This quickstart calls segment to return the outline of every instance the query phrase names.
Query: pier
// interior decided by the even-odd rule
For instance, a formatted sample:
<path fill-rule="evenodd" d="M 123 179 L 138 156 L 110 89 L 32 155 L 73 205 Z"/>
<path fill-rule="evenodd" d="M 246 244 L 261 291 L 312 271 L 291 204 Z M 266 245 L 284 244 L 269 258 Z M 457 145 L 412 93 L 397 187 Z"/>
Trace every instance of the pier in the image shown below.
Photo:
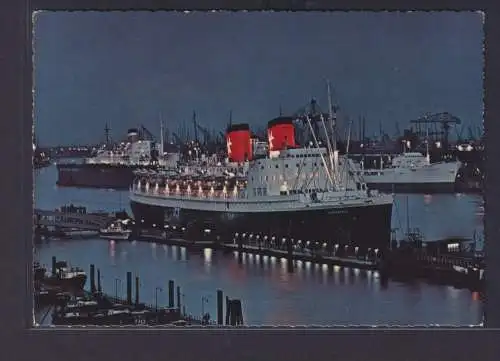
<path fill-rule="evenodd" d="M 37 229 L 44 227 L 47 228 L 65 228 L 81 230 L 97 231 L 104 227 L 114 220 L 114 215 L 110 214 L 98 214 L 86 213 L 82 207 L 79 211 L 72 211 L 48 210 L 34 209 L 34 224 Z"/>
<path fill-rule="evenodd" d="M 101 284 L 101 271 L 97 268 L 97 276 L 95 265 L 91 264 L 88 289 L 75 292 L 71 295 L 56 289 L 43 290 L 39 289 L 35 292 L 35 304 L 39 309 L 44 305 L 50 307 L 39 312 L 39 322 L 42 324 L 52 310 L 52 323 L 56 325 L 130 325 L 149 326 L 153 325 L 194 326 L 198 325 L 219 327 L 224 325 L 224 319 L 226 326 L 237 326 L 243 324 L 242 307 L 241 300 L 225 298 L 222 290 L 216 289 L 216 318 L 212 320 L 210 314 L 204 311 L 204 305 L 208 300 L 208 296 L 201 296 L 202 312 L 198 316 L 187 313 L 183 294 L 180 286 L 176 286 L 174 280 L 170 280 L 162 287 L 155 287 L 155 304 L 140 303 L 140 280 L 138 276 L 135 277 L 135 287 L 133 287 L 132 272 L 126 272 L 126 297 L 122 298 L 118 291 L 118 285 L 121 284 L 121 279 L 115 279 L 115 287 L 113 295 L 105 293 Z M 160 306 L 159 297 L 162 293 L 166 293 L 168 297 L 168 306 Z"/>

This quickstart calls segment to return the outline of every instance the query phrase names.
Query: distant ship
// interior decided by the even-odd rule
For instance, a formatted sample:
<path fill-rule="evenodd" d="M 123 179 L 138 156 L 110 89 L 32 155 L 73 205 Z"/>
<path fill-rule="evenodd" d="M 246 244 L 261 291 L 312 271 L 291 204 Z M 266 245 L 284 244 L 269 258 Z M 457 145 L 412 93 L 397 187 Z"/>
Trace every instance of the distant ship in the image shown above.
<path fill-rule="evenodd" d="M 411 192 L 441 193 L 454 192 L 456 189 L 456 183 L 457 175 L 461 166 L 460 161 L 431 163 L 428 155 L 426 156 L 418 152 L 406 152 L 393 158 L 391 163 L 385 167 L 378 169 L 363 169 L 362 161 L 355 173 L 362 177 L 369 188 L 382 191 L 397 192 Z"/>
<path fill-rule="evenodd" d="M 137 128 L 130 128 L 128 132 L 126 141 L 121 143 L 114 147 L 109 146 L 108 142 L 100 149 L 94 157 L 84 159 L 82 163 L 75 163 L 69 162 L 57 163 L 58 176 L 57 185 L 62 186 L 87 187 L 109 188 L 116 189 L 128 189 L 132 183 L 134 178 L 134 171 L 140 168 L 148 169 L 155 169 L 159 167 L 176 167 L 179 160 L 179 155 L 175 153 L 163 154 L 163 135 L 160 144 L 152 140 L 142 139 Z"/>
<path fill-rule="evenodd" d="M 195 179 L 190 176 L 173 177 L 157 171 L 154 175 L 138 174 L 130 190 L 131 207 L 136 223 L 157 227 L 165 227 L 169 225 L 184 229 L 186 239 L 194 239 L 207 232 L 221 241 L 231 241 L 235 235 L 244 233 L 279 239 L 292 236 L 297 242 L 314 242 L 328 248 L 340 244 L 384 249 L 389 245 L 393 197 L 368 190 L 358 177 L 347 169 L 353 168 L 353 162 L 346 157 L 341 157 L 334 147 L 321 147 L 318 142 L 313 146 L 300 146 L 295 143 L 294 118 L 281 116 L 268 122 L 267 136 L 269 147 L 265 154 L 253 150 L 249 124 L 235 124 L 228 127 L 226 135 L 228 156 L 231 161 L 248 165 L 248 171 L 243 179 L 229 176 L 217 179 Z M 310 125 L 312 120 L 306 116 L 306 123 Z"/>

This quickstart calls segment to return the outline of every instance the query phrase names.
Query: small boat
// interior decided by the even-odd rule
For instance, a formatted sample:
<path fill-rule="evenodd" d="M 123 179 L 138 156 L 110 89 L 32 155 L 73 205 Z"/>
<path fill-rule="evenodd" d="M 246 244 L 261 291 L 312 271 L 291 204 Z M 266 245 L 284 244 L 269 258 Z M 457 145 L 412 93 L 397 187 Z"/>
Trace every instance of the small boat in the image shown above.
<path fill-rule="evenodd" d="M 120 240 L 127 240 L 131 238 L 132 230 L 128 229 L 126 225 L 130 222 L 129 218 L 124 220 L 117 220 L 108 225 L 107 227 L 100 230 L 99 233 L 100 237 L 105 239 Z"/>
<path fill-rule="evenodd" d="M 87 278 L 86 272 L 82 269 L 78 267 L 69 267 L 66 261 L 60 261 L 55 264 L 54 271 L 55 269 L 55 274 L 46 274 L 41 282 L 44 286 L 58 288 L 64 290 L 82 290 L 86 282 Z"/>

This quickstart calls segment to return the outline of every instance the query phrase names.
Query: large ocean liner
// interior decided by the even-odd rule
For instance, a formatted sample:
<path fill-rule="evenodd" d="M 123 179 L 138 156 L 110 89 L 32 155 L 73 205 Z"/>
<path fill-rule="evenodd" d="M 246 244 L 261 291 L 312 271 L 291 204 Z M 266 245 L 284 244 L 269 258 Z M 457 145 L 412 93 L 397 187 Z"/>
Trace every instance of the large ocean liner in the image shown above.
<path fill-rule="evenodd" d="M 310 240 L 382 248 L 388 247 L 390 238 L 393 195 L 381 195 L 375 191 L 369 191 L 352 169 L 354 165 L 346 156 L 340 156 L 333 141 L 322 147 L 313 128 L 319 129 L 310 116 L 305 116 L 300 120 L 308 126 L 313 142 L 299 146 L 295 141 L 295 125 L 298 119 L 282 116 L 268 122 L 267 136 L 269 145 L 267 153 L 256 152 L 252 149 L 251 134 L 248 124 L 236 124 L 228 127 L 226 135 L 228 156 L 232 162 L 248 163 L 248 171 L 245 179 L 227 176 L 223 178 L 195 179 L 188 177 L 172 177 L 159 173 L 152 176 L 138 175 L 130 190 L 131 207 L 136 222 L 155 227 L 173 225 L 186 230 L 185 238 L 195 239 L 205 232 L 222 241 L 230 241 L 237 232 L 264 236 L 291 237 L 305 241 Z M 329 139 L 325 119 L 320 117 L 327 139 Z"/>
<path fill-rule="evenodd" d="M 57 164 L 58 176 L 57 185 L 62 186 L 87 187 L 92 187 L 122 189 L 128 189 L 134 178 L 134 171 L 141 168 L 149 168 L 153 169 L 159 166 L 175 168 L 179 159 L 179 155 L 175 153 L 163 153 L 163 129 L 162 132 L 162 140 L 158 143 L 151 139 L 145 139 L 137 128 L 130 128 L 128 132 L 126 141 L 120 143 L 112 148 L 108 141 L 99 149 L 94 157 L 85 158 L 82 163 L 66 162 Z"/>

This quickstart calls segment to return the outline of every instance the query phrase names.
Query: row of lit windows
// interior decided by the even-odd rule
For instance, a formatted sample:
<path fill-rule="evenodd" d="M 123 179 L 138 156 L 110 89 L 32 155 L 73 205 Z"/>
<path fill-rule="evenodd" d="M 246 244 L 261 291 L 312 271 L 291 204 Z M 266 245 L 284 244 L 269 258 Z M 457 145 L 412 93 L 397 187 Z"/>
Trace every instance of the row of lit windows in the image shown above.
<path fill-rule="evenodd" d="M 262 182 L 265 180 L 266 182 L 269 181 L 269 176 L 265 175 L 267 176 L 261 176 L 260 178 L 260 182 Z M 313 175 L 314 177 L 318 177 L 319 176 L 319 172 L 314 172 Z M 303 180 L 304 179 L 306 179 L 308 175 L 304 173 L 302 175 Z M 276 180 L 276 175 L 273 175 L 272 177 L 272 181 L 275 182 Z M 279 179 L 282 180 L 283 180 L 283 175 L 279 175 Z M 253 177 L 251 177 L 251 180 L 252 182 L 256 179 Z M 296 174 L 297 177 L 300 175 Z"/>
<path fill-rule="evenodd" d="M 276 169 L 279 169 L 279 165 L 277 163 L 275 166 Z M 296 167 L 300 167 L 301 165 L 299 162 L 298 164 L 297 162 Z M 316 167 L 319 165 L 316 163 L 314 163 L 313 166 Z M 286 165 L 285 163 L 285 168 L 289 168 L 287 163 Z M 263 164 L 261 167 L 261 170 L 265 169 L 264 168 Z M 273 167 L 270 164 L 269 168 Z M 304 166 L 307 164 L 302 164 Z"/>

